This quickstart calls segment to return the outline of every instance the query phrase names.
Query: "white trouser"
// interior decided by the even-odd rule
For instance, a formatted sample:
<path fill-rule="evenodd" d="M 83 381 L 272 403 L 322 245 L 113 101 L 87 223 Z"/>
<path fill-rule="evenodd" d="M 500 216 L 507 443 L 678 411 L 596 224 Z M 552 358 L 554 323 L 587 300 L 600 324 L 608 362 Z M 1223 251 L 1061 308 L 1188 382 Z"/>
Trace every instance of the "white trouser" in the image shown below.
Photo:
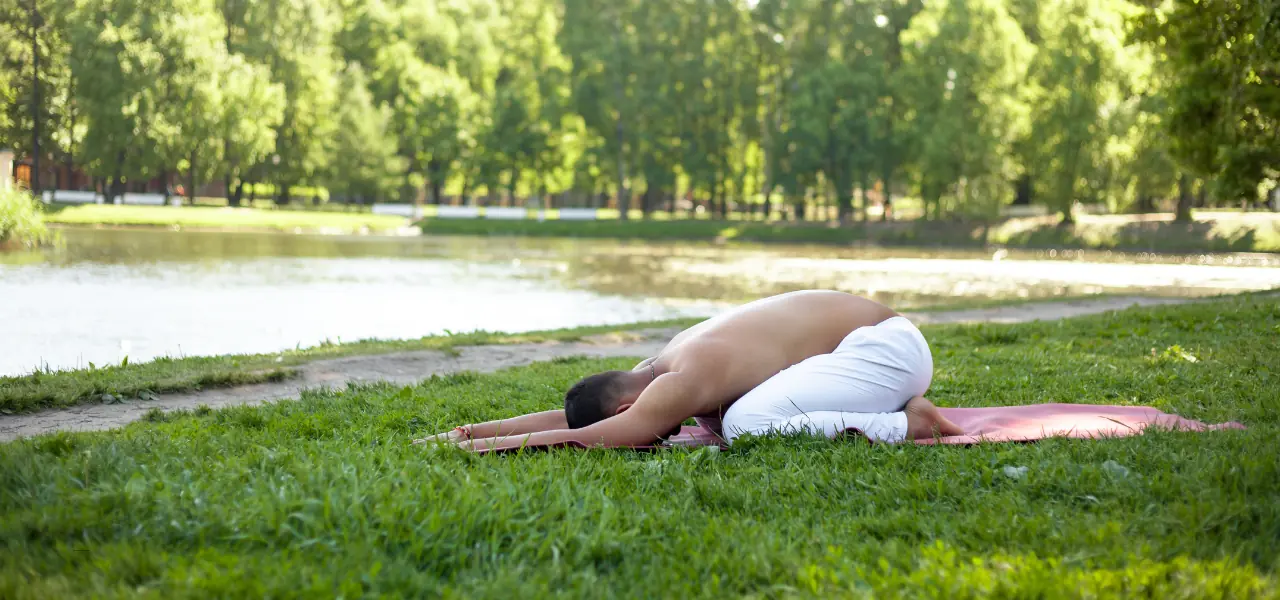
<path fill-rule="evenodd" d="M 925 394 L 931 383 L 933 364 L 928 344 L 919 330 L 905 317 L 894 317 L 874 326 L 858 328 L 847 336 L 831 354 L 814 356 L 776 374 L 732 404 L 723 416 L 722 433 L 730 442 L 740 434 L 801 431 L 833 437 L 849 429 L 856 429 L 873 441 L 890 443 L 904 441 L 907 431 L 907 419 L 902 409 L 911 398 Z"/>

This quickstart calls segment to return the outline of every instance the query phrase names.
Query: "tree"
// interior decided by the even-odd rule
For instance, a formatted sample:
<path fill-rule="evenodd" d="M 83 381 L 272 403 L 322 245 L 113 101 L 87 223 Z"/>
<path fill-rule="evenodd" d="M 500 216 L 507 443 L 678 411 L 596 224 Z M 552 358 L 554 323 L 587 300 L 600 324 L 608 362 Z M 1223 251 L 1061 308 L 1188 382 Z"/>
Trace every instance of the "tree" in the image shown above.
<path fill-rule="evenodd" d="M 338 107 L 337 126 L 332 157 L 324 180 L 333 194 L 347 201 L 354 200 L 361 203 L 371 203 L 381 200 L 394 193 L 398 178 L 403 169 L 403 158 L 399 158 L 396 137 L 389 135 L 394 112 L 390 107 L 376 106 L 369 90 L 367 78 L 358 64 L 350 63 L 341 76 L 340 85 L 347 92 Z"/>
<path fill-rule="evenodd" d="M 291 188 L 327 171 L 332 137 L 336 132 L 335 116 L 338 103 L 338 64 L 334 43 L 339 20 L 329 0 L 265 0 L 254 2 L 224 0 L 220 7 L 226 23 L 228 44 L 249 63 L 266 68 L 272 81 L 283 90 L 284 101 L 282 117 L 274 127 L 274 149 L 247 168 L 241 166 L 234 170 L 271 179 L 276 185 L 278 203 L 289 202 Z M 239 165 L 248 165 L 246 158 L 236 155 Z"/>
<path fill-rule="evenodd" d="M 961 212 L 990 217 L 1011 198 L 1012 188 L 1007 184 L 1017 176 L 1013 143 L 1026 134 L 1028 114 L 1019 92 L 1033 51 L 1016 22 L 997 0 L 953 0 L 929 6 L 916 20 L 906 37 L 909 50 L 903 82 L 903 99 L 914 115 L 910 137 L 919 173 L 921 196 L 927 208 L 932 207 L 934 216 L 941 216 L 941 197 L 953 196 Z"/>
<path fill-rule="evenodd" d="M 1031 106 L 1032 124 L 1028 145 L 1028 169 L 1034 182 L 1036 196 L 1060 213 L 1064 224 L 1074 223 L 1073 203 L 1092 195 L 1105 162 L 1111 128 L 1108 121 L 1120 100 L 1117 85 L 1124 58 L 1123 6 L 1108 0 L 1054 0 L 1040 5 L 1038 29 L 1042 39 L 1030 68 L 1028 92 Z"/>
<path fill-rule="evenodd" d="M 628 171 L 635 159 L 636 117 L 641 107 L 636 80 L 643 60 L 660 60 L 660 57 L 644 56 L 638 49 L 640 33 L 634 25 L 639 20 L 634 17 L 642 8 L 644 3 L 637 0 L 565 0 L 565 20 L 559 38 L 562 50 L 573 63 L 571 78 L 575 108 L 582 117 L 585 125 L 599 140 L 599 150 L 614 163 L 614 181 L 618 205 L 623 220 L 627 219 L 631 200 Z"/>
<path fill-rule="evenodd" d="M 84 134 L 84 121 L 79 112 L 77 91 L 68 66 L 70 47 L 66 34 L 69 4 L 48 0 L 21 0 L 0 5 L 0 95 L 0 145 L 14 148 L 20 156 L 33 157 L 38 143 L 40 158 L 49 157 L 64 164 L 70 164 Z M 63 182 L 52 182 L 59 188 Z"/>
<path fill-rule="evenodd" d="M 1182 167 L 1201 178 L 1214 178 L 1221 193 L 1248 201 L 1257 200 L 1267 181 L 1280 178 L 1280 63 L 1275 59 L 1280 53 L 1280 6 L 1273 0 L 1249 0 L 1240 2 L 1172 0 L 1151 6 L 1135 19 L 1136 38 L 1145 42 L 1159 54 L 1170 77 L 1168 88 L 1169 117 L 1161 121 L 1169 133 L 1171 154 Z M 1190 184 L 1182 179 L 1178 220 L 1190 220 Z"/>
<path fill-rule="evenodd" d="M 94 175 L 107 178 L 108 197 L 121 193 L 125 180 L 146 180 L 166 176 L 204 147 L 219 92 L 211 82 L 220 59 L 216 34 L 220 26 L 208 0 L 126 1 L 85 0 L 66 18 L 66 35 L 76 51 L 70 55 L 71 84 L 77 91 L 77 106 L 87 122 L 79 160 Z"/>
<path fill-rule="evenodd" d="M 884 51 L 885 71 L 881 86 L 880 135 L 876 145 L 882 162 L 881 182 L 884 202 L 882 220 L 887 220 L 891 215 L 894 178 L 905 158 L 902 154 L 904 142 L 897 132 L 898 124 L 905 119 L 904 112 L 908 103 L 900 90 L 902 86 L 904 57 L 904 34 L 911 28 L 913 21 L 926 4 L 922 0 L 883 0 L 874 21 L 884 32 L 886 46 Z"/>

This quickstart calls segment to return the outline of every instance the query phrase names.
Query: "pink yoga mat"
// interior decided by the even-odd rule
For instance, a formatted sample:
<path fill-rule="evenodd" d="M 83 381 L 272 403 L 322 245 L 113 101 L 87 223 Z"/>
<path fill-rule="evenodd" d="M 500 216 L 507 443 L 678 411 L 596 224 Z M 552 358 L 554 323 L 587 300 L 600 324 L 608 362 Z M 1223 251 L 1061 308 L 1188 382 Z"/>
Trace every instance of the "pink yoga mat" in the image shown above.
<path fill-rule="evenodd" d="M 1233 422 L 1211 425 L 1162 412 L 1151 407 L 1068 404 L 1038 404 L 1022 406 L 970 408 L 939 408 L 943 416 L 963 428 L 966 435 L 914 441 L 918 444 L 957 444 L 962 445 L 991 442 L 1027 442 L 1053 437 L 1062 437 L 1091 439 L 1124 437 L 1141 434 L 1146 427 L 1192 431 L 1227 429 L 1244 429 L 1243 425 Z M 717 433 L 703 426 L 686 427 L 668 440 L 667 445 L 686 446 L 720 445 L 721 439 Z M 553 446 L 587 448 L 583 444 L 572 442 Z M 631 449 L 653 449 L 661 446 L 638 446 Z"/>

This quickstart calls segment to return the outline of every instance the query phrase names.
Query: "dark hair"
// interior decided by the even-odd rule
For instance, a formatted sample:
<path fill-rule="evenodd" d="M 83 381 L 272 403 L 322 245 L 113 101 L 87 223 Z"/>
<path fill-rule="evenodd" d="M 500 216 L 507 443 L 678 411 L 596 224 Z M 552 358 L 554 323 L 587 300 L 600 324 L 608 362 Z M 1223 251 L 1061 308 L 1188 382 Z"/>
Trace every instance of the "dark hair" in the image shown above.
<path fill-rule="evenodd" d="M 566 393 L 564 407 L 566 420 L 570 429 L 577 429 L 591 425 L 612 415 L 616 409 L 624 388 L 621 378 L 626 373 L 621 371 L 608 371 L 586 377 L 574 384 Z"/>

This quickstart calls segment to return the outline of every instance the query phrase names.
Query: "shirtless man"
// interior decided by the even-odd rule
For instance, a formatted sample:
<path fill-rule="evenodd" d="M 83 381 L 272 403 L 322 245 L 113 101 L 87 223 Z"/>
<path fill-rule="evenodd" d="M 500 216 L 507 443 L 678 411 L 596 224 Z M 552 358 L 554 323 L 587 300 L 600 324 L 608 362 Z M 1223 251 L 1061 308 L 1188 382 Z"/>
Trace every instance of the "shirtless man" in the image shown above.
<path fill-rule="evenodd" d="M 566 393 L 565 408 L 467 426 L 417 441 L 452 441 L 468 449 L 501 448 L 576 442 L 591 446 L 652 445 L 666 438 L 692 417 L 720 432 L 728 442 L 744 433 L 763 434 L 773 431 L 805 431 L 832 437 L 853 428 L 875 441 L 891 442 L 964 433 L 923 397 L 931 381 L 933 364 L 927 342 L 913 324 L 885 306 L 863 298 L 835 291 L 798 291 L 754 301 L 677 334 L 659 354 L 638 364 L 632 371 L 611 371 L 585 377 Z"/>

